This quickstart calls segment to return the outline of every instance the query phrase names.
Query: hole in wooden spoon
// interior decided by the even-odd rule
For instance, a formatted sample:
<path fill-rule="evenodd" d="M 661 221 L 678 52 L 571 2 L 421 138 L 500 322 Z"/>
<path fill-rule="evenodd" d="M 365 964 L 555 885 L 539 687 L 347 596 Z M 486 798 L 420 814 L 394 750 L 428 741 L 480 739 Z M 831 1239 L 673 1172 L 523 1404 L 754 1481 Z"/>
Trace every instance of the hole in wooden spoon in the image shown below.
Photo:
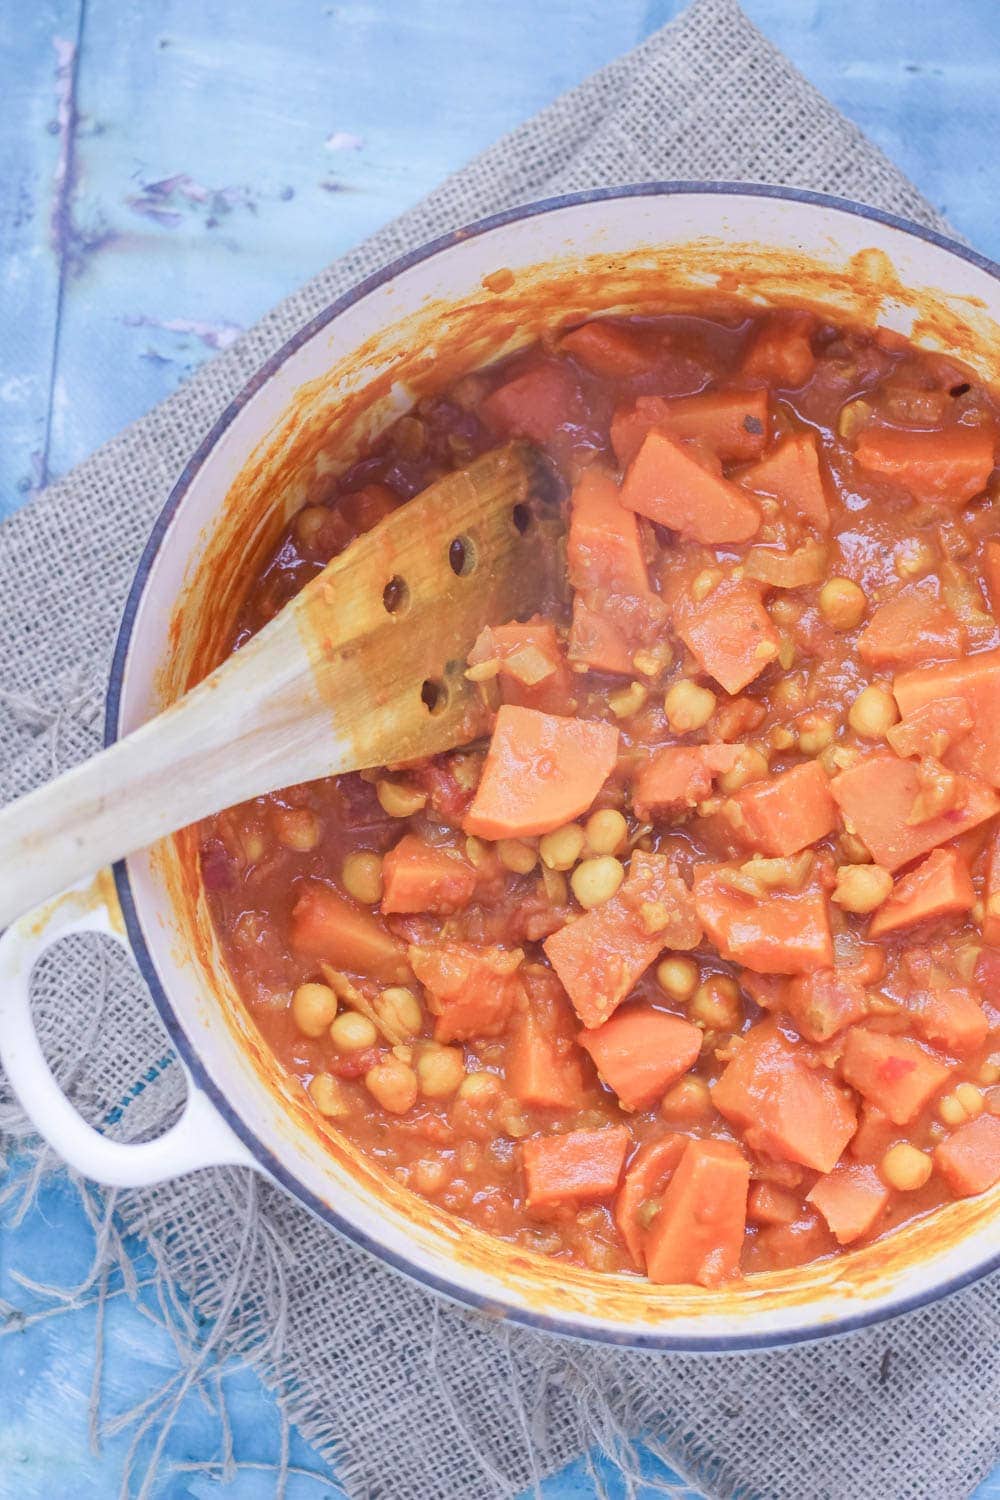
<path fill-rule="evenodd" d="M 477 561 L 475 547 L 470 537 L 466 535 L 460 535 L 452 540 L 449 549 L 449 562 L 453 572 L 458 576 L 462 577 L 467 576 L 474 571 Z"/>
<path fill-rule="evenodd" d="M 404 579 L 397 575 L 389 580 L 383 591 L 383 603 L 386 610 L 389 614 L 396 614 L 402 612 L 409 603 L 409 589 Z"/>
<path fill-rule="evenodd" d="M 525 504 L 521 503 L 514 506 L 512 513 L 513 524 L 518 532 L 523 535 L 528 531 L 532 522 L 532 515 L 529 507 Z"/>
<path fill-rule="evenodd" d="M 448 692 L 444 683 L 434 679 L 426 679 L 423 683 L 421 689 L 421 699 L 431 715 L 435 716 L 441 713 L 447 705 L 448 697 Z"/>

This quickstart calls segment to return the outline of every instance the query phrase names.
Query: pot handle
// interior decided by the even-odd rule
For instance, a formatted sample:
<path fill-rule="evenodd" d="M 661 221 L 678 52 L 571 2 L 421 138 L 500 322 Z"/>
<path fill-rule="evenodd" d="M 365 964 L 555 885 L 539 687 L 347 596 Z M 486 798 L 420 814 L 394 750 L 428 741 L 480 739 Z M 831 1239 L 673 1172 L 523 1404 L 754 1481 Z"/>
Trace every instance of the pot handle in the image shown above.
<path fill-rule="evenodd" d="M 204 1166 L 227 1164 L 255 1166 L 254 1159 L 218 1113 L 206 1094 L 196 1087 L 186 1069 L 187 1099 L 179 1120 L 158 1139 L 134 1144 L 112 1141 L 87 1124 L 61 1090 L 43 1055 L 31 1015 L 30 986 L 33 967 L 46 948 L 63 936 L 78 932 L 102 932 L 127 946 L 123 922 L 110 870 L 104 870 L 91 882 L 72 889 L 11 925 L 0 937 L 0 1062 L 22 1107 L 42 1136 L 76 1172 L 111 1187 L 146 1186 Z"/>

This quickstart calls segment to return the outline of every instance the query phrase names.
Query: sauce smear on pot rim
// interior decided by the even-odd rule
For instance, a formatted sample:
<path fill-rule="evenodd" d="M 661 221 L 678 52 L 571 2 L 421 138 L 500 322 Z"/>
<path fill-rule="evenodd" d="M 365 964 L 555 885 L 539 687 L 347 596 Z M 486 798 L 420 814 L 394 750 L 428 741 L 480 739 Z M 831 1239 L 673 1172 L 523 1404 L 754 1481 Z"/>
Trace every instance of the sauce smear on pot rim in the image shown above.
<path fill-rule="evenodd" d="M 565 481 L 569 605 L 483 631 L 467 667 L 494 715 L 491 739 L 422 763 L 300 785 L 224 812 L 201 827 L 201 872 L 230 971 L 274 1056 L 305 1085 L 315 1108 L 400 1182 L 479 1228 L 560 1261 L 706 1287 L 840 1253 L 1000 1178 L 1000 402 L 964 368 L 885 332 L 824 325 L 809 311 L 756 312 L 729 320 L 707 314 L 593 321 L 547 339 L 420 402 L 344 475 L 319 479 L 247 594 L 231 645 L 238 647 L 350 541 L 437 478 L 512 436 L 543 445 Z"/>

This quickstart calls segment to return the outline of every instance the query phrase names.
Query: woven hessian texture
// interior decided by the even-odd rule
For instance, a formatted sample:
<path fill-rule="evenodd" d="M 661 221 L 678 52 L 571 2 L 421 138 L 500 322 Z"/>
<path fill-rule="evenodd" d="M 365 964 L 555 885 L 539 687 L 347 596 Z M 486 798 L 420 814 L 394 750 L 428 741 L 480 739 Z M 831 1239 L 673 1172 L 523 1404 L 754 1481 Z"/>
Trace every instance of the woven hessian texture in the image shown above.
<path fill-rule="evenodd" d="M 635 1459 L 628 1439 L 644 1433 L 681 1474 L 713 1496 L 759 1496 L 771 1500 L 954 1500 L 971 1492 L 998 1454 L 1000 1280 L 995 1279 L 879 1329 L 808 1347 L 729 1357 L 626 1355 L 498 1327 L 436 1300 L 349 1246 L 250 1172 L 206 1171 L 154 1189 L 88 1198 L 101 1231 L 101 1255 L 121 1258 L 121 1233 L 136 1230 L 151 1247 L 165 1288 L 180 1287 L 210 1331 L 165 1296 L 187 1363 L 183 1385 L 200 1383 L 216 1354 L 252 1358 L 305 1435 L 331 1460 L 351 1496 L 389 1500 L 468 1500 L 513 1494 L 596 1442 L 628 1471 Z M 938 216 L 896 169 L 756 32 L 731 0 L 699 0 L 679 19 L 499 142 L 425 200 L 299 290 L 167 401 L 27 506 L 0 534 L 0 799 L 21 793 L 99 746 L 101 700 L 115 631 L 141 546 L 181 467 L 211 423 L 267 356 L 337 295 L 405 250 L 460 223 L 512 204 L 572 189 L 656 179 L 743 179 L 827 189 L 943 228 Z M 87 1117 L 99 1120 L 131 1094 L 113 1130 L 129 1140 L 158 1129 L 179 1108 L 183 1082 L 144 990 L 123 956 L 82 938 L 51 953 L 38 977 L 38 1012 L 47 1050 Z M 8 1100 L 1 1119 L 18 1143 L 28 1141 L 27 1129 Z M 155 1413 L 161 1425 L 177 1404 L 176 1383 Z"/>

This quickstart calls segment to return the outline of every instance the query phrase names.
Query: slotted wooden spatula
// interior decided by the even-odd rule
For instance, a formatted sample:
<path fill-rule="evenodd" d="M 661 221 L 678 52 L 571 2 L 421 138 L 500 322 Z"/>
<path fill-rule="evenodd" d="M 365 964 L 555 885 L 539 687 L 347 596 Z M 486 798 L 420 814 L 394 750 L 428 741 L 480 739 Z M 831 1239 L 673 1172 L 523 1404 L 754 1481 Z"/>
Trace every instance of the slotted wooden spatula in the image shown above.
<path fill-rule="evenodd" d="M 561 573 L 552 474 L 537 449 L 515 442 L 487 453 L 464 470 L 447 476 L 392 513 L 327 565 L 266 627 L 177 703 L 105 751 L 0 811 L 0 927 L 110 862 L 222 808 L 303 780 L 432 755 L 475 738 L 485 727 L 483 704 L 464 676 L 466 656 L 482 626 L 528 616 L 551 599 Z"/>

